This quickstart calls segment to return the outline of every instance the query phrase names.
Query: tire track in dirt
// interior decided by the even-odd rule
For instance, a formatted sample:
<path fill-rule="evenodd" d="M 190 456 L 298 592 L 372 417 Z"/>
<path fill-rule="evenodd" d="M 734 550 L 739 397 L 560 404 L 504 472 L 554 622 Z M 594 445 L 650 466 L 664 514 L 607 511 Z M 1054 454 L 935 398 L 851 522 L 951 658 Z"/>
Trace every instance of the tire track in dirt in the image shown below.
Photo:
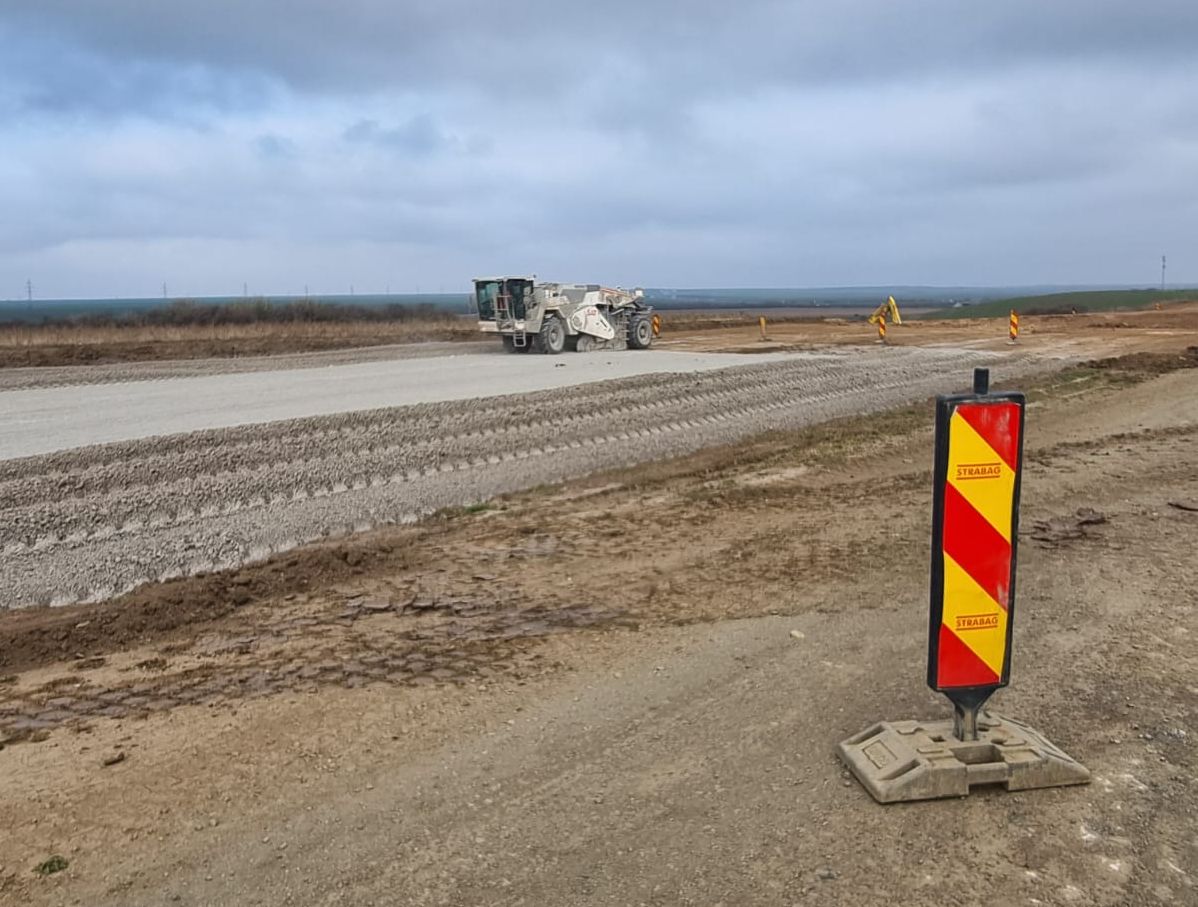
<path fill-rule="evenodd" d="M 537 655 L 522 651 L 526 642 L 569 631 L 594 627 L 628 625 L 628 617 L 620 612 L 583 605 L 561 607 L 515 606 L 508 600 L 449 597 L 396 601 L 358 598 L 334 612 L 315 617 L 286 617 L 238 635 L 215 635 L 199 639 L 188 659 L 189 667 L 154 676 L 168 667 L 167 659 L 157 658 L 138 665 L 131 679 L 92 681 L 85 672 L 66 676 L 64 684 L 52 684 L 22 696 L 6 697 L 0 691 L 0 746 L 39 737 L 54 728 L 75 726 L 92 720 L 133 718 L 180 707 L 267 696 L 287 691 L 309 691 L 332 684 L 351 688 L 379 682 L 410 686 L 519 674 Z M 400 622 L 379 632 L 378 621 Z"/>

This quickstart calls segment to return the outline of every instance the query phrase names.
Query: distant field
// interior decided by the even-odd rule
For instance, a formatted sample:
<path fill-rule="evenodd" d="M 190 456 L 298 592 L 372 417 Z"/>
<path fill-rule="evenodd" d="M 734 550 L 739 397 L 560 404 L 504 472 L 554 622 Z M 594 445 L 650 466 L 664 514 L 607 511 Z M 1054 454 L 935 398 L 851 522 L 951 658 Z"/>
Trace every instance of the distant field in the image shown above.
<path fill-rule="evenodd" d="M 362 306 L 345 302 L 330 304 L 304 300 L 287 303 L 252 300 L 220 304 L 196 301 L 121 312 L 80 314 L 46 323 L 0 321 L 0 368 L 109 364 L 129 362 L 257 356 L 427 342 L 488 342 L 498 345 L 497 339 L 479 333 L 475 318 L 423 304 Z M 680 332 L 748 331 L 747 336 L 756 336 L 758 316 L 765 315 L 770 330 L 801 324 L 809 334 L 819 324 L 835 334 L 838 325 L 863 326 L 872 305 L 734 306 L 663 309 L 663 338 L 676 340 Z M 1010 307 L 1026 313 L 1083 312 L 1146 307 L 1157 301 L 1198 300 L 1198 290 L 1146 291 L 1123 290 L 1061 293 L 1010 298 L 953 309 L 920 305 L 916 300 L 898 299 L 904 319 L 1004 317 Z"/>
<path fill-rule="evenodd" d="M 271 304 L 261 300 L 226 304 L 180 303 L 139 311 L 85 315 L 44 323 L 0 323 L 0 368 L 98 364 L 175 359 L 224 358 L 318 351 L 422 342 L 471 341 L 489 342 L 478 330 L 475 318 L 426 307 L 394 305 L 367 308 L 344 304 L 332 305 L 310 302 Z M 757 323 L 759 311 L 698 309 L 662 312 L 666 331 L 718 329 Z M 867 310 L 844 307 L 763 309 L 772 324 L 842 315 L 864 319 Z"/>
<path fill-rule="evenodd" d="M 1069 292 L 1008 298 L 974 305 L 939 310 L 923 317 L 953 318 L 1003 317 L 1012 309 L 1024 314 L 1068 314 L 1072 312 L 1091 312 L 1146 308 L 1156 303 L 1187 301 L 1198 299 L 1198 289 L 1144 290 L 1118 290 Z"/>

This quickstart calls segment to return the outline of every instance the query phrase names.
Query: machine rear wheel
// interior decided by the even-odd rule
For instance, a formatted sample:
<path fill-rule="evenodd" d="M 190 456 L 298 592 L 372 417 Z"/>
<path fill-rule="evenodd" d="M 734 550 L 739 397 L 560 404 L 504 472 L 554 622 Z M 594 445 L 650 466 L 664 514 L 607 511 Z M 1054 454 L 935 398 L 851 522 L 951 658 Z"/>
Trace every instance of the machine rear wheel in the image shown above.
<path fill-rule="evenodd" d="M 633 318 L 628 329 L 628 340 L 629 346 L 635 349 L 647 349 L 651 346 L 653 339 L 652 325 L 649 316 L 638 316 Z"/>
<path fill-rule="evenodd" d="M 563 322 L 556 316 L 549 316 L 545 320 L 538 335 L 538 344 L 540 352 L 547 354 L 559 354 L 564 350 L 566 342 L 566 331 Z"/>

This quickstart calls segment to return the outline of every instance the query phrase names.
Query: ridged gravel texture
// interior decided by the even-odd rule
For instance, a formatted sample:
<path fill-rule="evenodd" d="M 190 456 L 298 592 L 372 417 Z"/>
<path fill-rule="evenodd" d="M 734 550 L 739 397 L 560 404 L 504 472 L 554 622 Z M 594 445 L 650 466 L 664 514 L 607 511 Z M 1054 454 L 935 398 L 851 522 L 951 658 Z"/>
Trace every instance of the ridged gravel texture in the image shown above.
<path fill-rule="evenodd" d="M 629 466 L 742 439 L 769 430 L 795 428 L 967 388 L 975 365 L 990 366 L 1001 382 L 1037 369 L 1037 361 L 1020 356 L 960 350 L 895 348 L 862 350 L 690 374 L 658 374 L 528 394 L 375 410 L 122 442 L 0 462 L 0 584 L 3 608 L 102 600 L 146 582 L 241 565 L 319 539 L 412 520 L 439 509 L 615 467 Z"/>

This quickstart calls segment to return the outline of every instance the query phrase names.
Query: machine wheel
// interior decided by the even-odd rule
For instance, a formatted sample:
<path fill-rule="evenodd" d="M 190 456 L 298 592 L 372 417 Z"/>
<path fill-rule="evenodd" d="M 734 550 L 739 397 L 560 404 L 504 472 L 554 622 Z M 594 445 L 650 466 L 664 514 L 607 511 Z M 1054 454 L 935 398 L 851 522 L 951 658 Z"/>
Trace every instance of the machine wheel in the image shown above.
<path fill-rule="evenodd" d="M 648 316 L 636 316 L 631 321 L 628 330 L 628 342 L 630 347 L 634 349 L 647 349 L 651 346 L 653 339 L 652 323 Z"/>
<path fill-rule="evenodd" d="M 566 330 L 563 322 L 556 316 L 550 316 L 545 319 L 537 338 L 540 353 L 558 355 L 564 350 L 566 343 Z"/>
<path fill-rule="evenodd" d="M 584 334 L 580 334 L 577 339 L 576 347 L 576 351 L 581 353 L 590 352 L 594 350 L 596 346 L 596 341 L 592 336 Z"/>

